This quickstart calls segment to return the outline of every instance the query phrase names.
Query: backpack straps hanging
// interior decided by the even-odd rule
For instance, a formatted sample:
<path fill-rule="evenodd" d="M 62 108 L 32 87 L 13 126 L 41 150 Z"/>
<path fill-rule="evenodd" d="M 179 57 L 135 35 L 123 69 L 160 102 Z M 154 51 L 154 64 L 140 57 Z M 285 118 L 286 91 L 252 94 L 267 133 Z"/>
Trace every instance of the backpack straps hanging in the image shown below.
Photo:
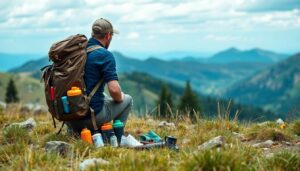
<path fill-rule="evenodd" d="M 96 85 L 93 89 L 91 93 L 89 94 L 88 99 L 88 100 L 90 104 L 91 99 L 99 88 L 102 83 L 103 83 L 103 79 L 101 79 Z M 95 114 L 94 110 L 90 107 L 91 117 L 92 124 L 95 130 L 99 129 L 97 127 L 96 121 Z"/>
<path fill-rule="evenodd" d="M 100 86 L 103 82 L 103 77 L 96 85 L 88 96 L 88 98 L 87 98 L 90 103 L 91 99 L 99 88 Z M 96 119 L 94 110 L 90 107 L 91 117 L 92 124 L 94 128 L 94 130 L 98 130 L 97 123 L 96 124 Z M 87 48 L 86 52 L 89 53 L 93 51 L 104 47 L 97 45 L 93 45 L 95 46 L 91 46 Z"/>

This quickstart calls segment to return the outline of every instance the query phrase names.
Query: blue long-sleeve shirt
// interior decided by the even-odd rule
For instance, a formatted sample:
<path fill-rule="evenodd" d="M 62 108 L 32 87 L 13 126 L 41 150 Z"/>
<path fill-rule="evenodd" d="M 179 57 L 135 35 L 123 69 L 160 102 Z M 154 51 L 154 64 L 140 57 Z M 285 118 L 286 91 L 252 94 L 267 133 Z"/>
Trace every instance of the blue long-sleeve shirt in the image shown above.
<path fill-rule="evenodd" d="M 103 82 L 97 91 L 94 95 L 91 100 L 90 105 L 94 110 L 96 115 L 102 110 L 104 102 L 104 95 L 103 95 L 105 84 L 113 80 L 118 80 L 118 78 L 116 70 L 116 64 L 115 59 L 112 53 L 110 52 L 105 48 L 101 48 L 88 53 L 85 68 L 84 80 L 85 80 L 87 94 L 89 94 L 99 81 L 103 78 Z M 87 47 L 98 45 L 103 46 L 99 41 L 93 38 L 90 38 Z M 87 116 L 87 118 L 90 118 L 90 112 Z"/>

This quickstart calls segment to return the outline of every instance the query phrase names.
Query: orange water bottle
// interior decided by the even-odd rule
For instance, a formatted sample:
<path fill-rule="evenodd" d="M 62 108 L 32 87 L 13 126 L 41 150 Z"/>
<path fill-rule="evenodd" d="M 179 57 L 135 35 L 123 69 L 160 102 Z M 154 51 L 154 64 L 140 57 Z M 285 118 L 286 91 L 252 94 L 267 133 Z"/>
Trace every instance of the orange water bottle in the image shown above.
<path fill-rule="evenodd" d="M 82 129 L 81 134 L 81 138 L 83 142 L 86 142 L 92 144 L 93 142 L 92 141 L 92 137 L 90 129 L 89 131 L 86 127 Z"/>
<path fill-rule="evenodd" d="M 82 94 L 82 92 L 80 88 L 78 87 L 71 87 L 71 89 L 67 91 L 67 96 L 78 96 Z"/>
<path fill-rule="evenodd" d="M 113 128 L 111 123 L 105 123 L 100 127 L 101 129 L 102 135 L 104 142 L 104 143 L 109 144 L 110 142 L 111 133 L 113 133 Z"/>

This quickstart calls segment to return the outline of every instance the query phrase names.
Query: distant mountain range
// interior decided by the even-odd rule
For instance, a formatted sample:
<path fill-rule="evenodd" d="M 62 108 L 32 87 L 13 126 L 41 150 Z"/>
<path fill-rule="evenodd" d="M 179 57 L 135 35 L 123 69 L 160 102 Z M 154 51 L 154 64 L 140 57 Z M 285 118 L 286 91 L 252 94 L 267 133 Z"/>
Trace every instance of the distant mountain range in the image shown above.
<path fill-rule="evenodd" d="M 166 61 L 155 58 L 151 58 L 144 60 L 140 60 L 127 57 L 118 52 L 113 52 L 117 62 L 117 68 L 119 73 L 138 72 L 144 72 L 161 79 L 183 86 L 188 79 L 192 85 L 198 91 L 204 94 L 215 95 L 219 95 L 221 91 L 229 87 L 233 84 L 257 72 L 267 66 L 272 64 L 271 57 L 274 61 L 283 59 L 284 56 L 269 52 L 263 51 L 258 49 L 244 52 L 233 49 L 228 50 L 217 54 L 212 57 L 212 61 L 220 61 L 218 62 L 212 62 L 188 61 L 180 60 Z M 33 72 L 38 73 L 40 68 L 50 63 L 46 57 L 41 59 L 28 62 L 19 67 L 9 70 L 12 72 Z M 252 60 L 235 60 L 237 59 L 250 58 L 250 54 L 255 55 L 252 57 L 258 61 Z M 219 62 L 226 58 L 226 54 L 228 59 L 226 62 Z M 237 57 L 230 57 L 231 52 L 233 56 L 237 55 Z M 269 60 L 261 60 L 263 59 L 271 59 Z M 267 62 L 261 62 L 263 61 L 269 61 Z"/>
<path fill-rule="evenodd" d="M 280 61 L 288 57 L 289 55 L 284 54 L 280 54 L 265 50 L 259 49 L 259 48 L 243 51 L 239 50 L 235 48 L 232 48 L 225 50 L 218 53 L 209 58 L 197 58 L 190 56 L 180 59 L 182 61 L 194 61 L 206 63 L 224 63 L 241 62 L 245 62 L 264 63 L 272 63 Z"/>
<path fill-rule="evenodd" d="M 166 61 L 154 58 L 150 58 L 145 60 L 140 60 L 127 57 L 118 52 L 113 52 L 117 63 L 118 72 L 127 74 L 135 72 L 141 72 L 146 73 L 159 79 L 182 87 L 188 79 L 191 82 L 193 89 L 204 95 L 231 98 L 243 104 L 256 106 L 260 106 L 273 111 L 286 112 L 290 110 L 299 99 L 299 88 L 298 83 L 299 77 L 297 66 L 299 66 L 299 55 L 287 59 L 286 55 L 283 55 L 259 49 L 254 49 L 247 51 L 242 51 L 232 48 L 219 53 L 210 58 L 211 62 L 195 60 L 193 57 L 179 60 Z M 38 78 L 40 74 L 40 68 L 50 63 L 46 57 L 41 59 L 28 62 L 19 67 L 15 68 L 9 71 L 20 73 L 28 72 L 35 77 Z"/>
<path fill-rule="evenodd" d="M 237 83 L 228 89 L 224 94 L 227 98 L 232 98 L 243 104 L 248 104 L 258 106 L 262 106 L 273 111 L 288 113 L 287 112 L 295 113 L 296 110 L 300 117 L 300 57 L 300 53 L 299 53 L 291 57 L 274 65 L 263 70 L 254 75 L 243 80 Z"/>

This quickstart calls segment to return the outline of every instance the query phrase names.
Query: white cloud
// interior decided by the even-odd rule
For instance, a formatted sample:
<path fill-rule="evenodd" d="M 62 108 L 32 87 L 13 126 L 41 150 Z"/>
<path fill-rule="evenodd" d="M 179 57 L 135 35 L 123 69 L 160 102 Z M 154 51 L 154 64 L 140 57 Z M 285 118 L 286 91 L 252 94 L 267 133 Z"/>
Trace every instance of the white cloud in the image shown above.
<path fill-rule="evenodd" d="M 227 42 L 231 41 L 248 42 L 254 41 L 256 40 L 252 37 L 241 36 L 229 35 L 220 35 L 210 34 L 204 37 L 205 40 L 210 40 L 218 42 Z"/>
<path fill-rule="evenodd" d="M 258 0 L 188 0 L 184 1 L 174 0 L 170 1 L 164 0 L 159 1 L 149 0 L 129 0 L 125 1 L 115 0 L 110 1 L 98 0 L 66 0 L 62 1 L 48 0 L 28 0 L 24 1 L 14 0 L 0 0 L 0 36 L 15 35 L 15 33 L 30 36 L 44 36 L 50 34 L 64 34 L 83 33 L 90 34 L 90 28 L 93 21 L 100 17 L 104 17 L 110 19 L 115 27 L 121 32 L 120 40 L 145 38 L 145 40 L 152 40 L 158 38 L 163 41 L 164 36 L 177 36 L 190 34 L 189 39 L 203 37 L 204 33 L 210 34 L 204 38 L 207 40 L 222 41 L 230 40 L 233 41 L 247 41 L 240 38 L 246 36 L 225 36 L 237 31 L 246 33 L 253 32 L 257 32 L 261 30 L 281 30 L 300 29 L 300 8 L 296 2 L 300 0 L 285 0 L 284 2 L 279 0 L 268 0 L 264 1 Z M 124 36 L 123 37 L 123 33 L 128 33 Z"/>
<path fill-rule="evenodd" d="M 102 16 L 107 17 L 112 19 L 113 23 L 119 25 L 124 29 L 128 28 L 130 30 L 135 29 L 139 27 L 148 32 L 153 32 L 153 28 L 157 31 L 163 33 L 176 33 L 184 31 L 219 28 L 225 25 L 224 29 L 258 29 L 254 26 L 263 24 L 264 27 L 280 28 L 293 27 L 299 27 L 299 9 L 284 11 L 270 11 L 255 13 L 246 11 L 247 8 L 253 8 L 259 5 L 268 5 L 256 0 L 216 0 L 180 1 L 175 3 L 164 1 L 113 1 L 83 0 L 78 1 L 72 0 L 68 0 L 60 2 L 49 0 L 43 0 L 38 2 L 35 0 L 29 0 L 25 1 L 14 1 L 7 6 L 3 6 L 3 11 L 11 11 L 7 14 L 0 17 L 0 29 L 24 28 L 24 26 L 41 28 L 46 27 L 51 27 L 55 26 L 62 29 L 69 26 L 78 27 L 84 25 L 88 26 L 94 20 Z M 268 0 L 269 3 L 274 2 L 274 8 L 277 7 L 275 1 Z"/>
<path fill-rule="evenodd" d="M 139 39 L 140 35 L 139 33 L 135 32 L 130 32 L 127 37 L 127 39 L 134 40 Z"/>

